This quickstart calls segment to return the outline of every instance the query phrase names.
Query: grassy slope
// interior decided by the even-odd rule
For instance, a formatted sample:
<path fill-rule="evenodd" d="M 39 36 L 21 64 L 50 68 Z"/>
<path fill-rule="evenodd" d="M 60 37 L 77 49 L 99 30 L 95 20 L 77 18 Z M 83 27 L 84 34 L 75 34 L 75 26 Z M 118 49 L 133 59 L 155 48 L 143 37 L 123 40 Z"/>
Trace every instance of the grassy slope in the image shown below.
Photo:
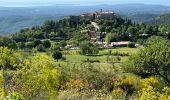
<path fill-rule="evenodd" d="M 72 55 L 64 55 L 64 58 L 65 56 L 67 61 L 76 62 L 81 62 L 82 60 L 86 60 L 87 58 L 91 60 L 99 60 L 101 62 L 106 62 L 107 56 L 108 55 L 98 56 L 85 56 L 76 54 L 77 51 L 75 50 L 71 50 L 73 51 L 70 51 Z M 115 48 L 117 49 L 106 49 L 99 52 L 99 54 L 107 53 L 111 50 L 113 54 L 115 52 L 126 53 L 131 54 L 129 55 L 136 53 L 138 50 L 138 48 Z M 125 56 L 123 57 L 121 57 L 121 61 L 123 62 L 129 57 Z M 116 57 L 114 56 L 110 56 L 114 59 Z"/>
<path fill-rule="evenodd" d="M 76 50 L 67 50 L 63 51 L 63 56 L 66 57 L 66 61 L 73 62 L 81 62 L 82 60 L 86 60 L 88 58 L 91 60 L 99 60 L 101 62 L 106 62 L 106 59 L 107 55 L 103 55 L 101 54 L 105 54 L 108 53 L 111 49 L 112 53 L 118 52 L 121 53 L 125 53 L 130 55 L 135 53 L 140 49 L 138 48 L 128 48 L 124 47 L 126 48 L 120 48 L 110 49 L 100 50 L 99 53 L 102 56 L 89 56 L 79 55 L 78 52 L 80 51 Z M 21 58 L 24 57 L 28 57 L 32 55 L 34 55 L 29 52 L 27 52 L 19 51 L 15 53 L 17 57 Z M 122 58 L 122 62 L 123 61 L 128 58 L 128 56 L 124 56 L 120 58 Z M 47 53 L 39 52 L 35 54 L 42 55 Z M 115 57 L 117 56 L 110 56 L 114 58 Z"/>

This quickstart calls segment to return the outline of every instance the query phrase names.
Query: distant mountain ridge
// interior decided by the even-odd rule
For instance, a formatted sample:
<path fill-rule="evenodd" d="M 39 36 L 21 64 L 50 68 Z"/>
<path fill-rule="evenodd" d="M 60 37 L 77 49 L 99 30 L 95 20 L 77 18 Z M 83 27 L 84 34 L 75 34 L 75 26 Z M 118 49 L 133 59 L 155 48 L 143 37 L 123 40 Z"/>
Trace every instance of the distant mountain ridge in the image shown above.
<path fill-rule="evenodd" d="M 164 14 L 170 12 L 170 7 L 168 6 L 155 5 L 135 4 L 128 4 L 110 5 L 107 4 L 103 5 L 61 5 L 43 6 L 23 7 L 0 7 L 0 34 L 7 34 L 14 33 L 19 30 L 23 28 L 28 27 L 39 25 L 41 25 L 45 20 L 56 19 L 60 19 L 66 16 L 73 15 L 77 15 L 88 12 L 93 12 L 98 11 L 101 9 L 103 9 L 105 11 L 112 11 L 122 16 L 122 17 L 130 19 L 136 22 L 147 22 L 162 14 Z"/>
<path fill-rule="evenodd" d="M 146 23 L 150 24 L 159 25 L 161 24 L 170 25 L 170 13 L 168 14 L 164 14 L 157 17 L 155 19 L 148 22 Z"/>

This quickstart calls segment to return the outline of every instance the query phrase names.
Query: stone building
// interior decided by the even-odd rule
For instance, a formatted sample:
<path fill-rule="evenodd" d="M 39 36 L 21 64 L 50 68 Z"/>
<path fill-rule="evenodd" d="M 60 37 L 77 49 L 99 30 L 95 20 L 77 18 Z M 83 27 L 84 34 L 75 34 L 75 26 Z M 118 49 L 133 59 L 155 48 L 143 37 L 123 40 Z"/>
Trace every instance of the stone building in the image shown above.
<path fill-rule="evenodd" d="M 81 19 L 90 20 L 96 19 L 95 18 L 95 14 L 93 13 L 87 13 L 80 15 Z"/>
<path fill-rule="evenodd" d="M 114 16 L 116 15 L 112 12 L 96 12 L 95 15 L 95 19 L 108 19 L 116 17 Z"/>
<path fill-rule="evenodd" d="M 91 13 L 87 13 L 80 15 L 81 19 L 91 20 L 95 19 L 99 19 L 97 18 L 102 19 L 108 19 L 116 17 L 114 16 L 116 15 L 112 12 L 104 12 L 103 13 L 102 8 L 100 12 Z"/>

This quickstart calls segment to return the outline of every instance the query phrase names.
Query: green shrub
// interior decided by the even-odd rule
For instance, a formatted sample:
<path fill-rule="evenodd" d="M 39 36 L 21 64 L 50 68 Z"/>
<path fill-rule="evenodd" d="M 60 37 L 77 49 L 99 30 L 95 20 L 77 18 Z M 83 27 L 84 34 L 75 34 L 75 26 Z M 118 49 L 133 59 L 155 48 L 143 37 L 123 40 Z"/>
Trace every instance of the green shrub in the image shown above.
<path fill-rule="evenodd" d="M 44 40 L 42 43 L 45 48 L 50 48 L 51 46 L 51 42 L 48 40 Z"/>
<path fill-rule="evenodd" d="M 18 60 L 17 59 L 14 54 L 14 51 L 13 50 L 6 47 L 0 47 L 0 69 L 6 70 L 7 69 L 12 69 L 12 70 L 16 69 L 16 65 Z"/>
<path fill-rule="evenodd" d="M 25 100 L 23 96 L 24 95 L 22 95 L 18 93 L 13 92 L 11 93 L 7 96 L 6 96 L 5 100 Z"/>
<path fill-rule="evenodd" d="M 13 91 L 14 91 L 24 96 L 25 99 L 43 100 L 45 99 L 46 100 L 52 99 L 54 100 L 56 97 L 59 89 L 60 83 L 60 73 L 55 67 L 54 61 L 47 56 L 36 56 L 29 60 L 26 60 L 23 65 L 21 65 L 23 68 L 19 70 L 17 70 L 12 78 L 12 79 L 15 83 L 13 87 Z M 18 88 L 19 87 L 21 88 Z"/>
<path fill-rule="evenodd" d="M 34 40 L 33 43 L 34 47 L 38 46 L 38 45 L 42 44 L 41 40 Z"/>
<path fill-rule="evenodd" d="M 46 51 L 44 46 L 41 44 L 36 47 L 37 51 L 41 52 L 45 52 Z"/>
<path fill-rule="evenodd" d="M 132 42 L 128 44 L 128 47 L 131 48 L 135 48 L 135 43 L 132 43 Z"/>

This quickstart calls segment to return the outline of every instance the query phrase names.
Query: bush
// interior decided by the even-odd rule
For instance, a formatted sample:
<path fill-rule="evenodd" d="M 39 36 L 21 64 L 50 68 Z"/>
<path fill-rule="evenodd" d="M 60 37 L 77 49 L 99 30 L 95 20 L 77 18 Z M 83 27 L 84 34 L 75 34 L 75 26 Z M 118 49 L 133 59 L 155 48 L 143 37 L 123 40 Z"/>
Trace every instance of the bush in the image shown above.
<path fill-rule="evenodd" d="M 161 85 L 163 84 L 159 82 L 157 78 L 153 77 L 149 77 L 149 78 L 142 79 L 136 76 L 127 75 L 129 76 L 115 77 L 113 78 L 114 90 L 113 88 L 112 95 L 116 98 L 129 98 L 129 99 L 131 98 L 137 100 L 135 99 L 140 100 L 168 100 L 170 93 L 169 91 L 170 89 L 166 87 L 164 88 L 163 89 L 164 85 Z M 159 86 L 162 86 L 160 89 Z"/>
<path fill-rule="evenodd" d="M 132 43 L 132 42 L 128 44 L 128 47 L 131 48 L 135 48 L 135 43 Z"/>
<path fill-rule="evenodd" d="M 34 47 L 38 46 L 39 45 L 43 43 L 39 40 L 34 40 L 33 43 Z"/>
<path fill-rule="evenodd" d="M 60 50 L 60 45 L 58 43 L 54 43 L 51 47 L 51 49 L 50 47 L 51 51 L 56 51 Z"/>
<path fill-rule="evenodd" d="M 140 78 L 139 78 L 135 76 L 127 76 L 123 77 L 121 80 L 121 78 L 117 78 L 115 82 L 114 83 L 114 88 L 119 89 L 121 89 L 127 93 L 127 95 L 132 95 L 137 89 L 138 91 L 138 89 L 140 86 L 139 87 L 140 83 L 139 85 L 140 81 Z"/>
<path fill-rule="evenodd" d="M 60 44 L 60 47 L 64 48 L 67 44 L 66 41 L 62 41 L 58 44 Z"/>
<path fill-rule="evenodd" d="M 0 46 L 6 47 L 14 49 L 18 48 L 17 47 L 17 46 L 16 42 L 12 39 L 8 37 L 0 37 Z"/>
<path fill-rule="evenodd" d="M 92 63 L 97 62 L 99 63 L 101 61 L 97 60 L 87 59 L 89 58 L 85 59 L 87 60 L 82 60 L 82 62 L 88 62 Z"/>
<path fill-rule="evenodd" d="M 17 47 L 20 49 L 24 49 L 25 47 L 25 43 L 23 42 L 19 42 L 18 44 L 17 42 Z"/>
<path fill-rule="evenodd" d="M 61 59 L 62 61 L 66 61 L 66 57 L 62 57 Z"/>
<path fill-rule="evenodd" d="M 18 93 L 13 92 L 11 93 L 7 96 L 6 96 L 5 100 L 25 100 L 23 96 L 24 95 L 22 95 Z"/>
<path fill-rule="evenodd" d="M 121 61 L 121 57 L 118 56 L 114 58 L 114 62 L 119 63 Z"/>
<path fill-rule="evenodd" d="M 57 95 L 60 84 L 60 72 L 57 70 L 53 60 L 51 59 L 47 56 L 33 56 L 32 59 L 24 61 L 24 64 L 20 66 L 24 67 L 23 68 L 19 70 L 17 70 L 12 78 L 12 82 L 13 80 L 15 84 L 11 87 L 13 90 L 14 91 L 22 95 L 23 95 L 26 100 L 30 99 L 33 100 L 54 100 Z"/>
<path fill-rule="evenodd" d="M 87 81 L 89 85 L 89 89 L 100 89 L 109 90 L 110 87 L 108 86 L 111 86 L 110 81 L 110 79 L 114 73 L 115 70 L 114 69 L 112 65 L 108 64 L 109 65 L 105 64 L 91 63 L 82 63 L 84 62 L 78 63 L 73 63 L 67 62 L 67 66 L 61 66 L 61 63 L 59 68 L 61 71 L 61 75 L 62 83 L 60 84 L 65 84 L 65 82 L 69 82 L 71 80 L 80 80 Z M 107 66 L 104 66 L 105 65 Z"/>
<path fill-rule="evenodd" d="M 32 42 L 27 42 L 26 44 L 26 48 L 30 49 L 34 48 L 34 43 Z"/>
<path fill-rule="evenodd" d="M 170 95 L 163 92 L 162 93 L 158 91 L 154 88 L 151 86 L 147 87 L 149 88 L 143 88 L 141 92 L 140 90 L 139 96 L 139 100 L 169 100 L 170 99 Z"/>
<path fill-rule="evenodd" d="M 37 49 L 37 51 L 44 52 L 46 51 L 44 46 L 41 44 L 36 47 Z"/>
<path fill-rule="evenodd" d="M 79 90 L 83 89 L 87 89 L 88 85 L 88 82 L 86 81 L 80 80 L 76 79 L 78 80 L 71 80 L 68 82 L 66 82 L 66 88 L 69 89 L 79 89 Z"/>
<path fill-rule="evenodd" d="M 16 69 L 17 62 L 17 58 L 15 57 L 14 52 L 13 50 L 6 47 L 0 47 L 0 69 L 6 70 L 7 69 L 11 69 L 12 70 Z"/>
<path fill-rule="evenodd" d="M 115 56 L 129 56 L 129 53 L 123 53 L 116 51 L 118 52 L 113 52 L 112 55 Z"/>
<path fill-rule="evenodd" d="M 51 46 L 51 42 L 49 40 L 45 40 L 42 42 L 44 47 L 46 48 L 50 48 Z"/>

